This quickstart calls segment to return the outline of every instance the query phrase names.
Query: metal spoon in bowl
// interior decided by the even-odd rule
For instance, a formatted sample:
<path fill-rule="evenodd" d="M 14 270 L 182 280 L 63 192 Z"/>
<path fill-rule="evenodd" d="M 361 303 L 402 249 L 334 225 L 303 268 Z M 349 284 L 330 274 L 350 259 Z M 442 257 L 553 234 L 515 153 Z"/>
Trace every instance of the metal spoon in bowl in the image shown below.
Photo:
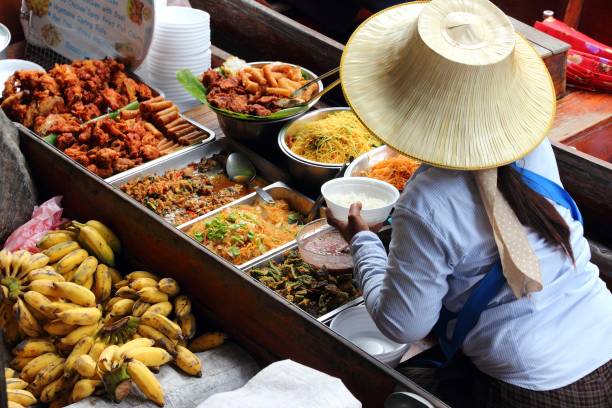
<path fill-rule="evenodd" d="M 231 181 L 250 187 L 254 187 L 256 194 L 265 202 L 269 204 L 275 203 L 272 196 L 258 186 L 252 186 L 251 183 L 256 177 L 256 169 L 250 160 L 242 153 L 231 153 L 228 157 L 226 163 L 226 174 Z"/>

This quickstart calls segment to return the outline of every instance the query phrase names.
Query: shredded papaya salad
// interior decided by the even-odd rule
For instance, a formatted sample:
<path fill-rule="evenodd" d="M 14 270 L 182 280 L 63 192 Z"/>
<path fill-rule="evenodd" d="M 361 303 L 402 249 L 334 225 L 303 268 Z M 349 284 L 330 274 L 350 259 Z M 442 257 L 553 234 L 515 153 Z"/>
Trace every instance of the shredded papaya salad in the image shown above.
<path fill-rule="evenodd" d="M 292 210 L 287 202 L 283 200 L 277 200 L 271 204 L 260 202 L 250 205 L 239 205 L 226 209 L 212 217 L 204 219 L 196 223 L 188 230 L 188 234 L 214 252 L 236 265 L 242 264 L 294 239 L 302 223 L 302 215 Z"/>

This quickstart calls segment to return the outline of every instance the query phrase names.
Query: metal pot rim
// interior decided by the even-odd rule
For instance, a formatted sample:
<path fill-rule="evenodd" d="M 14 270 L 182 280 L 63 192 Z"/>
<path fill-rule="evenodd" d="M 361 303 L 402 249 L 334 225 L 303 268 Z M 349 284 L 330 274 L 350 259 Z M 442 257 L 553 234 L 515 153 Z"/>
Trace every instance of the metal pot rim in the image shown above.
<path fill-rule="evenodd" d="M 286 155 L 295 160 L 302 163 L 315 167 L 329 169 L 340 169 L 343 164 L 332 164 L 313 161 L 302 157 L 296 154 L 290 149 L 286 143 L 286 135 L 289 128 L 294 124 L 306 120 L 323 112 L 330 112 L 328 113 L 339 111 L 351 110 L 351 107 L 330 107 L 326 108 L 318 109 L 305 114 L 296 119 L 295 119 L 283 126 L 278 135 L 278 143 L 280 148 Z"/>

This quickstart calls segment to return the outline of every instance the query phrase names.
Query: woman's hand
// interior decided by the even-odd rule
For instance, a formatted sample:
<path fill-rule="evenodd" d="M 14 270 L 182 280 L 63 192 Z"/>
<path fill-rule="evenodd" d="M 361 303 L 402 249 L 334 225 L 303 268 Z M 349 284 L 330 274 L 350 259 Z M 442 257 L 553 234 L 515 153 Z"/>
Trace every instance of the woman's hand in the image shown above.
<path fill-rule="evenodd" d="M 326 217 L 329 224 L 338 229 L 345 240 L 349 243 L 351 242 L 353 237 L 358 233 L 364 231 L 377 231 L 383 224 L 375 226 L 370 229 L 360 213 L 363 205 L 359 202 L 351 204 L 348 217 L 348 222 L 343 222 L 336 219 L 329 208 L 326 209 Z"/>

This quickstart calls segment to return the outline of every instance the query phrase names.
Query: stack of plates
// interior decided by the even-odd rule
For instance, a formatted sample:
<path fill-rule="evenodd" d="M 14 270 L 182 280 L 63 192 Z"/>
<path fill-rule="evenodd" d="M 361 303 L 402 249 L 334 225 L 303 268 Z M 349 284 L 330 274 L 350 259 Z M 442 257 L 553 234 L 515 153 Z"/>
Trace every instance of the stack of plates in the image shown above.
<path fill-rule="evenodd" d="M 192 106 L 194 100 L 176 80 L 176 72 L 182 69 L 188 69 L 197 76 L 198 76 L 211 67 L 210 15 L 202 10 L 183 7 L 166 7 L 160 10 L 156 10 L 156 21 L 153 39 L 150 49 L 141 71 L 147 71 L 145 77 L 156 87 L 165 93 L 166 98 L 173 101 L 182 111 Z"/>

